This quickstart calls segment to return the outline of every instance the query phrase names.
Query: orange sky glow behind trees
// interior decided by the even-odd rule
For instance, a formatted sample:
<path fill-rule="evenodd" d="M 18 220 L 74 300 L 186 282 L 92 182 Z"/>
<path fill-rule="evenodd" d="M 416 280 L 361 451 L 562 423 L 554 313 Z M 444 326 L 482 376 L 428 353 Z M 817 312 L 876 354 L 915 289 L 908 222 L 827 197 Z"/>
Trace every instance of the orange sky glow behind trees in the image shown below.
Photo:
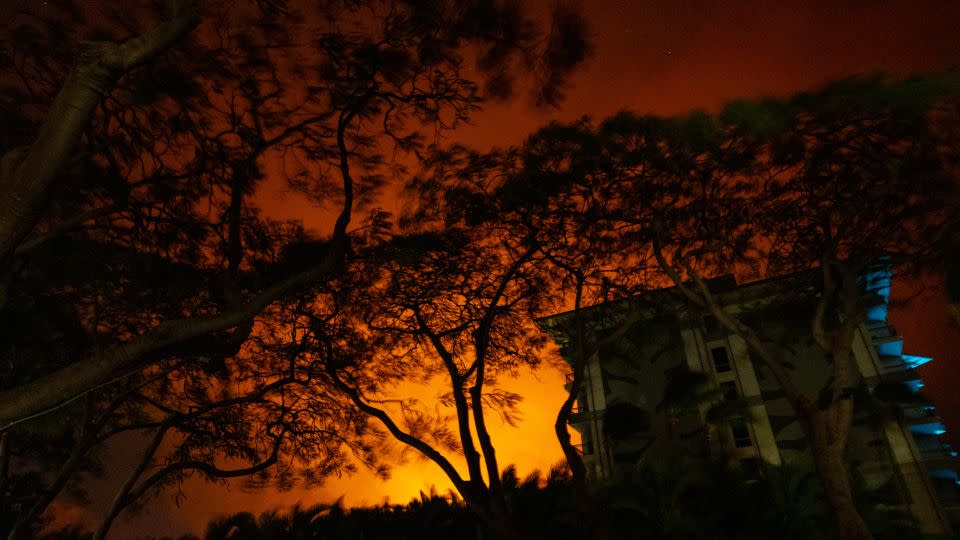
<path fill-rule="evenodd" d="M 881 72 L 898 75 L 960 66 L 960 41 L 956 37 L 956 21 L 960 19 L 960 3 L 954 1 L 854 0 L 779 2 L 737 0 L 607 0 L 582 3 L 595 39 L 595 54 L 574 77 L 566 100 L 559 109 L 536 110 L 522 92 L 509 104 L 491 104 L 475 116 L 472 124 L 447 135 L 445 142 L 456 142 L 483 148 L 520 143 L 529 132 L 552 120 L 569 121 L 584 115 L 600 118 L 625 108 L 641 113 L 674 114 L 697 108 L 713 109 L 736 97 L 785 96 L 847 75 Z M 384 482 L 365 470 L 349 477 L 331 479 L 323 488 L 308 491 L 244 493 L 238 484 L 211 487 L 193 481 L 184 486 L 185 498 L 178 509 L 169 494 L 150 502 L 141 514 L 118 522 L 113 537 L 199 532 L 215 516 L 241 510 L 256 512 L 299 503 L 331 502 L 343 495 L 348 505 L 403 502 L 434 485 L 443 493 L 451 486 L 438 468 L 407 451 L 407 464 L 395 466 L 391 480 Z M 917 284 L 896 283 L 893 295 L 914 300 L 908 305 L 892 309 L 893 322 L 906 338 L 905 351 L 937 358 L 921 370 L 927 384 L 925 392 L 934 399 L 960 443 L 960 394 L 951 390 L 960 365 L 960 334 L 948 319 L 943 292 L 932 285 L 917 297 Z M 522 476 L 536 469 L 545 470 L 563 458 L 551 426 L 564 396 L 563 373 L 546 366 L 535 374 L 527 372 L 503 386 L 524 396 L 519 424 L 513 428 L 490 414 L 491 433 L 501 465 L 516 464 Z M 258 203 L 273 217 L 302 219 L 307 227 L 322 232 L 329 229 L 324 212 L 289 192 L 280 178 L 271 178 L 258 193 Z M 401 208 L 394 189 L 386 191 L 379 205 L 392 212 Z M 62 508 L 61 519 L 82 514 L 80 509 Z M 550 0 L 536 0 L 534 9 L 546 13 Z M 427 388 L 430 397 L 440 391 Z"/>

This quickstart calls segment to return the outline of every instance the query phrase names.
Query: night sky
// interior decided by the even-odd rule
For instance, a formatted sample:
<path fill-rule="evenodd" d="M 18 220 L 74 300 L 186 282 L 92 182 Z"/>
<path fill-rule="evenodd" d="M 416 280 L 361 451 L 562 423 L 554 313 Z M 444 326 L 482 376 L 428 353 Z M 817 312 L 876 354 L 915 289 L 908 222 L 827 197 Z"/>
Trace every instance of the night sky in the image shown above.
<path fill-rule="evenodd" d="M 521 98 L 508 105 L 494 105 L 476 116 L 473 124 L 453 133 L 450 140 L 483 148 L 518 143 L 530 132 L 550 120 L 573 120 L 585 114 L 598 119 L 624 108 L 642 113 L 675 114 L 698 108 L 712 109 L 737 97 L 779 96 L 814 88 L 831 79 L 857 74 L 881 72 L 900 75 L 960 66 L 960 40 L 956 35 L 960 9 L 958 1 L 847 0 L 790 2 L 730 0 L 649 0 L 645 1 L 593 1 L 582 4 L 597 42 L 593 57 L 576 75 L 566 101 L 560 109 L 536 110 Z M 122 539 L 137 534 L 178 534 L 188 530 L 199 531 L 215 515 L 241 510 L 260 511 L 297 502 L 329 502 L 345 494 L 347 504 L 378 503 L 387 498 L 402 503 L 434 483 L 443 492 L 449 487 L 438 468 L 411 455 L 409 464 L 397 468 L 391 481 L 382 482 L 365 473 L 330 481 L 323 489 L 310 491 L 242 493 L 238 486 L 225 487 L 182 486 L 186 497 L 180 509 L 173 505 L 171 494 L 151 502 L 140 516 L 120 520 L 112 534 Z M 927 385 L 925 392 L 937 403 L 956 442 L 960 444 L 960 394 L 952 388 L 960 365 L 960 334 L 949 320 L 943 292 L 930 283 L 918 294 L 918 284 L 895 283 L 894 296 L 913 301 L 892 311 L 893 322 L 906 339 L 905 352 L 936 357 L 921 370 Z M 551 428 L 564 393 L 561 374 L 545 370 L 508 383 L 508 388 L 526 395 L 522 421 L 517 429 L 495 423 L 492 434 L 502 464 L 515 463 L 522 475 L 536 468 L 545 469 L 563 458 Z M 322 217 L 311 223 L 309 203 L 286 198 L 279 183 L 267 185 L 261 196 L 266 209 L 278 216 L 307 217 L 307 226 L 322 227 Z M 545 14 L 552 0 L 536 0 L 534 9 Z M 381 205 L 395 209 L 396 201 L 388 194 Z M 62 509 L 62 517 L 79 515 L 80 509 Z"/>

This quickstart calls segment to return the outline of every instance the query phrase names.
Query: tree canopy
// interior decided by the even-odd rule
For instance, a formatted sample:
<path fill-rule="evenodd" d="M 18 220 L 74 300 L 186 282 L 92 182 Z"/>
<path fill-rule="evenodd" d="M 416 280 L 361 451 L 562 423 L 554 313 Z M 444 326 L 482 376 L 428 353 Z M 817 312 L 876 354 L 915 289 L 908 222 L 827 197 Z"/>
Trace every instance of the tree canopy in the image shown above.
<path fill-rule="evenodd" d="M 570 530 L 600 539 L 615 538 L 626 519 L 640 519 L 648 530 L 680 538 L 697 537 L 682 521 L 697 514 L 704 535 L 724 525 L 681 499 L 709 500 L 685 472 L 724 476 L 719 470 L 647 464 L 595 486 L 567 428 L 584 387 L 588 360 L 630 341 L 635 324 L 650 308 L 637 295 L 672 286 L 669 309 L 712 318 L 770 372 L 805 430 L 826 511 L 844 540 L 872 538 L 871 515 L 856 498 L 857 480 L 843 459 L 860 382 L 850 352 L 882 285 L 871 280 L 879 266 L 905 273 L 949 264 L 956 241 L 956 101 L 960 88 L 956 72 L 908 79 L 857 78 L 789 98 L 737 101 L 719 110 L 667 118 L 623 112 L 599 122 L 584 119 L 545 126 L 517 147 L 480 152 L 443 140 L 489 100 L 521 97 L 543 107 L 561 103 L 569 76 L 591 52 L 585 20 L 563 3 L 554 7 L 546 30 L 519 3 L 482 0 L 261 1 L 237 4 L 174 0 L 109 7 L 96 20 L 80 7 L 53 12 L 17 8 L 0 48 L 0 169 L 0 510 L 14 539 L 34 536 L 54 498 L 79 491 L 78 477 L 103 470 L 98 451 L 131 433 L 143 440 L 134 467 L 117 492 L 94 536 L 103 539 L 122 511 L 195 474 L 216 482 L 243 476 L 249 486 L 316 486 L 327 476 L 365 466 L 386 477 L 388 437 L 440 466 L 480 528 L 509 539 L 529 534 L 529 518 L 545 508 L 575 512 L 582 523 Z M 502 390 L 501 379 L 545 364 L 547 330 L 557 337 L 571 368 L 569 393 L 553 426 L 571 474 L 552 473 L 548 484 L 576 504 L 537 496 L 539 478 L 521 482 L 500 460 L 486 422 L 495 413 L 509 423 L 523 396 Z M 818 396 L 801 391 L 784 351 L 751 314 L 734 309 L 713 278 L 734 274 L 742 283 L 790 275 L 790 295 L 810 306 L 809 335 L 833 370 Z M 724 399 L 706 376 L 671 381 L 661 410 L 679 414 L 707 408 L 706 423 L 743 422 L 744 403 Z M 208 537 L 235 530 L 350 527 L 335 505 L 284 518 L 241 514 L 211 525 Z M 270 215 L 261 198 L 266 185 L 279 182 L 315 206 L 329 228 L 309 231 L 301 220 Z M 606 410 L 613 445 L 636 434 L 647 412 L 623 403 Z M 477 530 L 458 504 L 425 497 L 417 510 L 392 510 L 377 518 L 389 523 L 405 512 L 449 512 L 455 530 Z M 386 186 L 402 187 L 408 208 L 397 218 L 375 207 Z M 803 483 L 779 470 L 762 487 L 737 494 L 745 505 L 757 495 L 787 497 L 776 481 Z M 427 382 L 443 387 L 435 398 L 403 396 L 403 385 Z M 819 525 L 819 515 L 797 517 L 798 537 Z M 555 328 L 542 328 L 543 316 L 570 309 Z"/>
<path fill-rule="evenodd" d="M 0 141 L 0 318 L 5 326 L 0 351 L 4 360 L 0 404 L 4 464 L 28 456 L 55 473 L 14 505 L 23 509 L 13 537 L 28 535 L 48 503 L 83 469 L 90 453 L 114 434 L 133 430 L 151 439 L 140 465 L 122 488 L 98 536 L 105 533 L 116 514 L 145 494 L 195 472 L 213 479 L 258 473 L 282 460 L 287 466 L 273 469 L 281 486 L 297 478 L 310 482 L 350 466 L 343 448 L 369 457 L 361 422 L 296 363 L 304 332 L 286 315 L 297 308 L 296 298 L 332 289 L 365 249 L 364 234 L 383 217 L 375 211 L 357 227 L 353 216 L 367 213 L 380 188 L 405 173 L 390 156 L 399 154 L 414 162 L 433 136 L 456 127 L 488 99 L 506 99 L 520 92 L 543 106 L 560 101 L 567 76 L 590 52 L 584 25 L 577 12 L 558 7 L 548 30 L 541 29 L 518 4 L 495 2 L 260 2 L 232 4 L 175 0 L 158 7 L 149 3 L 99 6 L 102 18 L 79 6 L 56 11 L 14 5 L 0 56 L 3 126 Z M 289 188 L 333 216 L 329 232 L 306 232 L 299 220 L 280 221 L 261 212 L 258 190 L 277 169 Z M 30 456 L 37 442 L 30 433 L 46 422 L 54 422 L 65 455 Z M 217 463 L 223 459 L 248 463 L 236 469 Z"/>

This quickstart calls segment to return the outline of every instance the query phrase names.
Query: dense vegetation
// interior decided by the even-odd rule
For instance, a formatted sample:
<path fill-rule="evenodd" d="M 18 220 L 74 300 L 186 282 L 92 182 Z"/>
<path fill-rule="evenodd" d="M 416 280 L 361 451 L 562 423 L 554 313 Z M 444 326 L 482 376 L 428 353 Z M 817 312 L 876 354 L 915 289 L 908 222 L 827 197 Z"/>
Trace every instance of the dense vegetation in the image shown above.
<path fill-rule="evenodd" d="M 787 539 L 830 538 L 829 520 L 813 471 L 801 468 L 769 466 L 750 476 L 726 463 L 680 455 L 653 465 L 647 465 L 620 472 L 595 486 L 595 495 L 609 513 L 615 538 L 641 538 L 683 540 L 732 538 L 749 539 L 783 538 Z M 453 492 L 445 495 L 430 491 L 404 505 L 392 503 L 374 507 L 343 508 L 340 503 L 279 509 L 257 515 L 241 512 L 211 520 L 202 536 L 184 535 L 177 540 L 305 539 L 375 540 L 473 538 L 491 538 L 492 533 Z M 589 537 L 591 532 L 575 516 L 573 489 L 564 463 L 551 470 L 545 478 L 536 472 L 520 480 L 511 466 L 504 471 L 502 480 L 510 508 L 520 519 L 517 527 L 524 538 L 572 540 Z M 860 492 L 861 510 L 879 539 L 921 539 L 910 515 L 882 506 L 888 502 L 881 493 Z M 47 536 L 47 540 L 86 537 L 77 531 L 65 531 Z"/>
<path fill-rule="evenodd" d="M 908 518 L 885 510 L 883 495 L 864 493 L 844 453 L 854 415 L 852 352 L 856 332 L 877 295 L 866 276 L 880 263 L 901 273 L 948 268 L 957 242 L 958 77 L 954 72 L 905 80 L 851 79 L 793 98 L 735 102 L 720 111 L 667 118 L 621 113 L 607 119 L 546 126 L 517 147 L 482 152 L 441 142 L 487 100 L 522 95 L 540 105 L 560 102 L 566 78 L 591 49 L 582 17 L 560 5 L 543 31 L 517 3 L 490 0 L 253 2 L 232 7 L 183 1 L 120 8 L 107 20 L 87 21 L 79 8 L 30 18 L 4 35 L 0 146 L 0 530 L 14 540 L 40 535 L 57 497 L 84 498 L 84 486 L 105 469 L 102 449 L 136 437 L 135 460 L 92 535 L 105 538 L 118 516 L 194 476 L 217 482 L 240 477 L 253 487 L 317 486 L 330 475 L 365 467 L 387 475 L 386 439 L 436 463 L 455 488 L 449 496 L 430 495 L 404 506 L 346 510 L 337 505 L 231 516 L 211 524 L 207 538 L 711 538 L 830 537 L 852 540 L 912 535 Z M 686 311 L 712 316 L 730 335 L 738 335 L 778 384 L 809 439 L 812 471 L 770 467 L 747 475 L 726 461 L 670 456 L 626 466 L 612 478 L 591 482 L 567 427 L 589 357 L 620 339 L 638 315 L 626 312 L 615 331 L 600 336 L 586 308 L 592 304 L 635 295 L 673 284 Z M 543 366 L 547 336 L 535 321 L 569 307 L 570 396 L 558 413 L 554 429 L 567 461 L 547 476 L 520 480 L 499 462 L 487 417 L 510 419 L 523 398 L 498 386 L 502 378 Z M 733 273 L 749 279 L 795 275 L 797 293 L 816 305 L 807 336 L 830 362 L 833 372 L 816 395 L 798 389 L 782 346 L 750 318 L 718 301 L 709 278 Z M 259 189 L 279 180 L 328 218 L 326 232 L 308 231 L 301 220 L 265 216 Z M 405 193 L 409 211 L 395 217 L 374 206 L 387 187 Z M 402 395 L 403 383 L 427 381 L 444 389 L 435 401 Z"/>

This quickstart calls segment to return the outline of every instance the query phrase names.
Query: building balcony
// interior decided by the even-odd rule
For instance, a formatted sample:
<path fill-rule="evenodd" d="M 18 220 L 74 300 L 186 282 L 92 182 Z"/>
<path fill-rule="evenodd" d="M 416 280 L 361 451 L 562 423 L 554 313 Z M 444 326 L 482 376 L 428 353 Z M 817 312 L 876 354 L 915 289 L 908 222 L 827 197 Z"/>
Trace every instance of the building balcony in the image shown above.
<path fill-rule="evenodd" d="M 898 336 L 897 335 L 897 331 L 894 327 L 881 321 L 875 321 L 873 325 L 868 325 L 868 330 L 872 339 L 877 340 L 881 340 Z"/>
<path fill-rule="evenodd" d="M 910 425 L 919 424 L 942 420 L 938 415 L 934 406 L 929 404 L 923 404 L 919 405 L 909 406 L 901 408 L 904 420 Z"/>
<path fill-rule="evenodd" d="M 906 384 L 915 392 L 919 391 L 924 385 L 918 372 L 911 368 L 905 366 L 901 369 L 883 374 L 883 382 L 901 382 Z"/>

